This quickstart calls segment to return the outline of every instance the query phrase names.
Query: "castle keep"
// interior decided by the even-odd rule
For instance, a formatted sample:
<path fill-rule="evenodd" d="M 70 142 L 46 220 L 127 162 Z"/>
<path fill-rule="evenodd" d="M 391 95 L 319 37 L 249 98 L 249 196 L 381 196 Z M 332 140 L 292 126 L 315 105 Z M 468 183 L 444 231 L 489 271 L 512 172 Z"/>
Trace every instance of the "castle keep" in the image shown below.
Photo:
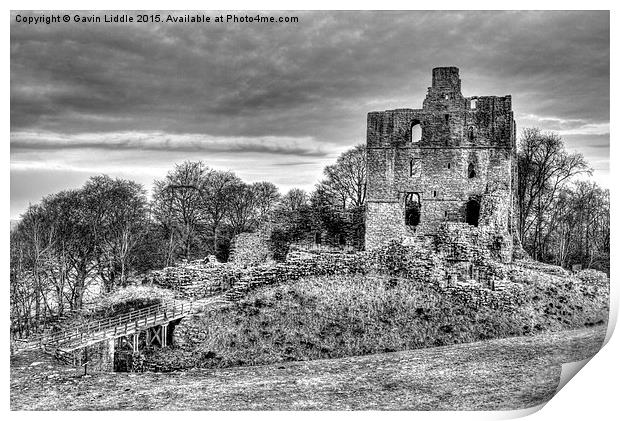
<path fill-rule="evenodd" d="M 367 184 L 366 249 L 374 248 L 388 240 L 433 234 L 446 222 L 464 227 L 480 227 L 488 231 L 513 233 L 514 202 L 516 183 L 516 161 L 515 126 L 510 96 L 478 96 L 466 97 L 462 95 L 458 67 L 442 67 L 433 69 L 432 82 L 421 109 L 404 109 L 370 112 L 367 119 Z"/>

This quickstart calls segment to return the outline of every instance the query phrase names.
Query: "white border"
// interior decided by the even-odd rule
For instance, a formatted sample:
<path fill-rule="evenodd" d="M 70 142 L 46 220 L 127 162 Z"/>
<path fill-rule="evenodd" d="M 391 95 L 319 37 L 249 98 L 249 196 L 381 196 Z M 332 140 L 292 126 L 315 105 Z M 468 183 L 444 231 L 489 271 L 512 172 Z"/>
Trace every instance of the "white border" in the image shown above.
<path fill-rule="evenodd" d="M 383 1 L 370 3 L 348 1 L 302 0 L 295 2 L 276 0 L 257 2 L 238 0 L 214 2 L 203 2 L 180 0 L 174 2 L 113 0 L 96 4 L 86 4 L 81 1 L 27 1 L 9 1 L 8 10 L 78 10 L 82 9 L 105 10 L 130 10 L 149 9 L 200 10 L 206 8 L 213 10 L 303 10 L 307 9 L 350 10 L 364 9 L 379 10 L 402 10 L 407 9 L 430 10 L 460 10 L 464 9 L 497 10 L 529 9 L 542 10 L 560 10 L 569 7 L 582 10 L 611 10 L 611 75 L 618 74 L 617 58 L 612 46 L 617 46 L 617 2 L 592 0 L 587 2 L 538 1 L 524 0 L 517 2 L 476 1 L 462 2 L 447 0 L 440 2 Z M 540 411 L 532 415 L 532 419 L 560 418 L 565 420 L 580 419 L 611 419 L 617 417 L 618 353 L 619 347 L 617 338 L 612 338 L 600 353 L 594 357 L 585 369 Z M 120 418 L 163 417 L 209 417 L 245 420 L 258 417 L 273 420 L 284 420 L 293 416 L 297 419 L 313 419 L 317 417 L 360 419 L 387 417 L 397 420 L 414 417 L 428 419 L 504 419 L 530 414 L 532 409 L 521 411 L 495 412 L 348 412 L 301 412 L 297 413 L 279 412 L 189 413 L 177 414 L 145 412 L 117 412 L 112 415 Z M 4 67 L 5 95 L 2 119 L 6 140 L 1 147 L 5 164 L 3 177 L 0 181 L 4 197 L 9 199 L 9 145 L 10 69 L 8 61 L 10 32 L 7 19 L 3 24 L 3 32 L 6 41 L 2 44 L 3 56 L 8 60 Z M 618 234 L 613 217 L 617 211 L 618 199 L 612 187 L 612 247 L 611 256 L 612 302 L 610 320 L 610 333 L 616 321 L 618 306 L 618 293 L 614 280 L 617 269 L 618 255 L 616 247 Z M 34 415 L 55 418 L 82 419 L 86 414 L 77 412 L 36 413 L 13 412 L 6 415 L 16 419 L 29 418 Z M 8 346 L 4 346 L 3 354 L 5 380 L 3 387 L 4 409 L 9 410 L 9 357 Z M 9 209 L 8 200 L 4 211 L 6 224 L 5 239 L 2 244 L 2 251 L 5 258 L 4 273 L 8 275 L 8 237 Z M 616 116 L 618 83 L 612 77 L 610 116 Z M 96 412 L 86 416 L 102 420 L 112 414 L 105 412 Z M 8 320 L 8 283 L 5 276 L 5 286 L 6 320 Z M 617 149 L 611 141 L 610 160 L 616 161 Z M 616 121 L 613 117 L 610 122 L 611 132 L 615 134 Z M 611 177 L 620 175 L 610 164 Z"/>

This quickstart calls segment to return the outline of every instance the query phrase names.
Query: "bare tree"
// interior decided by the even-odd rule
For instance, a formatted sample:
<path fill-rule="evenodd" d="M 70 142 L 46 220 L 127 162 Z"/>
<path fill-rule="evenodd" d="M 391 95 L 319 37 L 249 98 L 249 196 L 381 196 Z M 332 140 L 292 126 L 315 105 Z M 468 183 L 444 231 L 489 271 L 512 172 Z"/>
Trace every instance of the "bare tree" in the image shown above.
<path fill-rule="evenodd" d="M 340 155 L 335 164 L 325 167 L 324 172 L 326 177 L 321 183 L 321 185 L 327 195 L 333 198 L 335 202 L 332 204 L 344 209 L 351 207 L 359 207 L 365 205 L 366 193 L 366 151 L 365 146 L 360 144 Z"/>
<path fill-rule="evenodd" d="M 280 198 L 280 195 L 277 188 L 273 183 L 267 182 L 256 182 L 251 185 L 251 188 L 254 193 L 254 205 L 255 217 L 259 224 L 267 220 L 273 211 Z"/>
<path fill-rule="evenodd" d="M 521 242 L 536 258 L 540 257 L 542 241 L 542 227 L 544 216 L 557 198 L 558 193 L 562 187 L 578 174 L 590 173 L 590 170 L 582 155 L 577 153 L 569 154 L 565 149 L 562 139 L 556 133 L 544 133 L 536 128 L 524 130 L 521 136 L 518 155 L 518 169 L 519 177 L 518 181 L 517 198 L 519 213 L 519 222 L 518 226 Z"/>
<path fill-rule="evenodd" d="M 540 248 L 540 255 L 542 259 L 565 267 L 569 267 L 574 264 L 579 264 L 585 268 L 594 268 L 608 272 L 609 266 L 609 191 L 589 181 L 578 181 L 573 184 L 562 188 L 553 204 L 544 216 L 541 226 L 542 238 Z"/>
<path fill-rule="evenodd" d="M 89 197 L 91 202 L 102 213 L 101 224 L 98 228 L 97 237 L 100 249 L 98 254 L 100 275 L 103 280 L 106 291 L 110 291 L 117 285 L 125 286 L 132 259 L 132 252 L 145 231 L 147 212 L 147 205 L 146 194 L 142 186 L 132 181 L 119 179 L 113 179 L 107 176 L 97 176 L 90 179 L 83 188 L 84 193 Z"/>
<path fill-rule="evenodd" d="M 221 227 L 224 220 L 230 214 L 233 199 L 238 185 L 242 183 L 240 179 L 233 173 L 229 171 L 210 171 L 206 176 L 201 198 L 201 209 L 207 220 L 210 226 L 213 238 L 213 247 L 214 253 L 217 253 L 218 247 L 218 231 Z"/>
<path fill-rule="evenodd" d="M 283 210 L 292 212 L 297 211 L 301 208 L 308 203 L 308 195 L 303 189 L 293 188 L 287 192 L 284 196 L 282 196 L 280 204 Z"/>
<path fill-rule="evenodd" d="M 10 236 L 10 280 L 11 326 L 12 331 L 18 335 L 27 334 L 49 314 L 52 310 L 48 301 L 49 286 L 47 282 L 47 265 L 53 245 L 54 237 L 53 228 L 46 223 L 44 215 L 39 206 L 35 205 L 28 208 L 22 219 Z"/>
<path fill-rule="evenodd" d="M 166 265 L 172 264 L 176 248 L 180 246 L 185 257 L 189 259 L 191 255 L 193 246 L 206 223 L 205 216 L 202 211 L 203 203 L 203 197 L 207 175 L 210 170 L 201 161 L 195 162 L 186 161 L 176 165 L 174 169 L 168 173 L 165 179 L 155 181 L 153 192 L 153 214 L 155 218 L 161 225 L 166 235 L 167 239 Z"/>
<path fill-rule="evenodd" d="M 256 206 L 256 195 L 254 189 L 245 183 L 240 182 L 231 187 L 230 204 L 230 208 L 228 214 L 228 221 L 232 229 L 234 235 L 251 230 L 256 227 L 257 223 L 255 210 Z"/>
<path fill-rule="evenodd" d="M 25 214 L 24 214 L 14 237 L 14 246 L 18 248 L 18 252 L 20 256 L 20 268 L 24 274 L 23 269 L 29 268 L 32 282 L 32 287 L 34 310 L 34 319 L 38 320 L 45 317 L 49 308 L 47 301 L 47 289 L 48 285 L 45 281 L 47 269 L 47 262 L 49 261 L 56 237 L 55 228 L 49 221 L 44 209 L 37 205 L 29 207 Z"/>

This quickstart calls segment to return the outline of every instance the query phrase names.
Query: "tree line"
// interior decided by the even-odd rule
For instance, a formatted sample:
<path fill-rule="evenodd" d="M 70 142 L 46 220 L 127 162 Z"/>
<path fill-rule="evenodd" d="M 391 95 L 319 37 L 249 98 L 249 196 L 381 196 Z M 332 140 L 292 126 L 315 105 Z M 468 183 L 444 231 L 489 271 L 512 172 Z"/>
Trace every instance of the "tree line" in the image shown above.
<path fill-rule="evenodd" d="M 220 261 L 228 260 L 235 235 L 268 227 L 273 256 L 277 259 L 284 258 L 290 244 L 320 233 L 338 245 L 344 237 L 358 247 L 363 247 L 366 188 L 366 153 L 364 145 L 357 145 L 339 156 L 335 163 L 324 168 L 324 176 L 310 193 L 294 188 L 282 195 L 271 182 L 245 183 L 232 172 L 211 169 L 202 161 L 188 161 L 175 165 L 164 178 L 155 180 L 150 200 L 142 186 L 130 180 L 116 179 L 103 175 L 90 178 L 81 188 L 62 191 L 46 197 L 28 208 L 11 234 L 10 263 L 11 325 L 15 331 L 26 333 L 51 317 L 61 316 L 67 310 L 83 308 L 85 294 L 97 284 L 105 293 L 128 284 L 132 276 L 173 264 L 182 259 L 193 260 L 214 254 Z M 516 164 L 519 173 L 516 191 L 517 221 L 517 239 L 529 255 L 536 259 L 570 268 L 574 264 L 609 271 L 609 191 L 582 177 L 591 172 L 582 155 L 568 153 L 561 138 L 553 133 L 544 133 L 537 129 L 525 129 L 520 137 Z"/>
<path fill-rule="evenodd" d="M 130 180 L 114 179 L 105 175 L 92 177 L 80 188 L 62 191 L 43 198 L 40 202 L 29 206 L 12 232 L 10 253 L 11 315 L 13 330 L 26 334 L 46 320 L 61 316 L 68 310 L 78 310 L 84 305 L 85 293 L 97 286 L 108 292 L 128 284 L 132 276 L 173 264 L 181 259 L 192 260 L 214 255 L 221 261 L 228 260 L 233 240 L 238 233 L 252 232 L 267 224 L 274 224 L 274 240 L 280 245 L 280 253 L 274 253 L 282 258 L 290 242 L 301 237 L 301 231 L 322 229 L 323 219 L 331 224 L 328 229 L 337 230 L 337 213 L 325 210 L 329 205 L 346 209 L 352 203 L 361 208 L 364 202 L 365 176 L 364 148 L 360 146 L 342 155 L 335 164 L 325 168 L 325 177 L 310 194 L 300 189 L 293 189 L 282 195 L 272 182 L 245 183 L 232 172 L 211 169 L 201 161 L 179 163 L 163 178 L 154 181 L 150 201 L 144 187 Z M 349 158 L 355 154 L 357 168 L 353 168 Z M 354 178 L 349 180 L 349 170 Z"/>
<path fill-rule="evenodd" d="M 581 154 L 567 152 L 563 141 L 556 133 L 546 133 L 534 127 L 523 131 L 520 138 L 517 158 L 518 174 L 517 192 L 518 228 L 519 239 L 526 252 L 534 259 L 570 268 L 574 265 L 579 265 L 583 268 L 593 268 L 609 273 L 610 233 L 610 213 L 609 190 L 601 187 L 584 177 L 591 174 L 591 169 Z"/>

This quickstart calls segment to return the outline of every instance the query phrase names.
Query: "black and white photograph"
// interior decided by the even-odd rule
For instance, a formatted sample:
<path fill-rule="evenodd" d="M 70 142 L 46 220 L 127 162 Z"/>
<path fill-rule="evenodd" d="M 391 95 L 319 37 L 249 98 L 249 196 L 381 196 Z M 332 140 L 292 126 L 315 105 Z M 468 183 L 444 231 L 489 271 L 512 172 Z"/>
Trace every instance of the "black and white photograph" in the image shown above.
<path fill-rule="evenodd" d="M 186 10 L 10 10 L 10 411 L 521 411 L 546 405 L 561 387 L 564 365 L 594 358 L 610 333 L 610 186 L 610 10 Z"/>

